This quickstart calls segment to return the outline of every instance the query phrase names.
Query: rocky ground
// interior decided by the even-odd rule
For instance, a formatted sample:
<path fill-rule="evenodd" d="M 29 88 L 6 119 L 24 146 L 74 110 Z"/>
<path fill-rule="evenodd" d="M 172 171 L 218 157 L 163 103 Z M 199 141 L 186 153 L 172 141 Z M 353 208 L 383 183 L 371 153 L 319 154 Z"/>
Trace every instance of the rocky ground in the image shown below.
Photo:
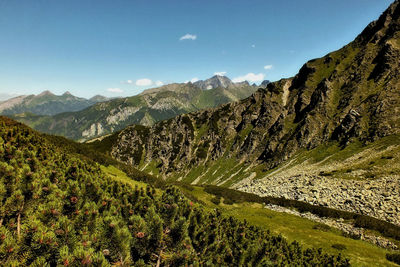
<path fill-rule="evenodd" d="M 283 212 L 302 217 L 316 222 L 325 224 L 329 226 L 340 230 L 346 234 L 374 244 L 381 247 L 396 250 L 398 249 L 398 246 L 392 242 L 382 237 L 366 233 L 364 229 L 356 227 L 350 224 L 343 221 L 343 219 L 335 219 L 320 217 L 317 216 L 308 212 L 306 213 L 301 213 L 295 210 L 290 209 L 282 207 L 275 205 L 269 204 L 264 207 L 279 212 Z"/>
<path fill-rule="evenodd" d="M 325 177 L 321 176 L 297 175 L 298 176 L 284 177 L 275 176 L 260 180 L 254 180 L 244 183 L 236 185 L 236 189 L 262 196 L 267 196 L 282 197 L 307 202 L 314 205 L 320 205 L 370 216 L 400 225 L 400 176 L 396 175 L 370 180 L 348 180 Z"/>

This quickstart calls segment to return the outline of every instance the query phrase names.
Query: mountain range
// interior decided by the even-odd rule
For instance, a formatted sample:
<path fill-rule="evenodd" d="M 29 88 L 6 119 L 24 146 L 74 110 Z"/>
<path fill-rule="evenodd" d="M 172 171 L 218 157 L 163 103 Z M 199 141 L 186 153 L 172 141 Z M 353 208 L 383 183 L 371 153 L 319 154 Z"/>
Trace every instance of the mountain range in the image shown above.
<path fill-rule="evenodd" d="M 195 83 L 175 83 L 166 85 L 156 88 L 149 89 L 136 96 L 120 98 L 98 103 L 79 111 L 62 113 L 51 116 L 38 116 L 37 114 L 25 113 L 14 115 L 13 118 L 25 123 L 37 130 L 48 133 L 60 135 L 76 140 L 84 141 L 96 137 L 109 134 L 122 129 L 131 124 L 137 124 L 149 126 L 159 121 L 171 118 L 180 114 L 196 111 L 207 108 L 215 107 L 222 104 L 237 101 L 247 97 L 256 91 L 257 87 L 249 85 L 247 82 L 237 83 L 233 83 L 227 77 L 219 76 L 214 76 L 204 81 L 199 81 Z"/>
<path fill-rule="evenodd" d="M 236 188 L 261 195 L 272 195 L 302 200 L 312 203 L 366 214 L 400 224 L 400 198 L 397 192 L 399 188 L 397 181 L 400 170 L 400 20 L 400 3 L 396 1 L 375 21 L 368 25 L 355 40 L 342 48 L 321 58 L 310 60 L 302 67 L 296 76 L 269 84 L 246 99 L 214 108 L 182 115 L 147 126 L 132 125 L 122 131 L 92 144 L 120 160 L 137 167 L 144 171 L 169 179 L 195 184 L 212 184 Z M 365 188 L 371 188 L 366 196 L 362 193 Z M 380 184 L 386 184 L 383 191 Z M 347 201 L 360 198 L 360 201 Z"/>
<path fill-rule="evenodd" d="M 54 115 L 60 113 L 78 111 L 88 107 L 99 102 L 105 101 L 109 98 L 99 95 L 97 95 L 89 99 L 82 98 L 74 96 L 68 91 L 61 95 L 56 95 L 49 91 L 45 91 L 37 95 L 25 95 L 19 96 L 0 102 L 0 114 L 5 115 L 13 115 L 23 113 L 32 113 L 36 115 Z"/>

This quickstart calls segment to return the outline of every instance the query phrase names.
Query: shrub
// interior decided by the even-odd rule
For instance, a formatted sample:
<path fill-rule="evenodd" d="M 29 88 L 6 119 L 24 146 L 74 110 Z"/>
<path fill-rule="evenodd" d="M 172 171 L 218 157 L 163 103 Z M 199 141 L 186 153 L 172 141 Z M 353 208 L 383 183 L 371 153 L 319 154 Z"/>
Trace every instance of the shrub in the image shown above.
<path fill-rule="evenodd" d="M 221 200 L 221 197 L 217 196 L 216 196 L 212 198 L 211 201 L 213 203 L 216 205 L 219 205 Z"/>
<path fill-rule="evenodd" d="M 346 246 L 342 244 L 337 243 L 335 244 L 334 245 L 333 243 L 332 248 L 334 248 L 338 250 L 345 250 L 346 248 Z"/>
<path fill-rule="evenodd" d="M 395 253 L 389 254 L 390 253 L 386 254 L 387 261 L 388 260 L 394 262 L 395 262 L 395 263 L 400 265 L 400 253 Z"/>
<path fill-rule="evenodd" d="M 322 223 L 317 223 L 319 224 L 315 224 L 313 227 L 313 229 L 320 230 L 326 232 L 331 230 L 331 227 L 327 225 Z"/>
<path fill-rule="evenodd" d="M 228 198 L 224 198 L 223 203 L 227 205 L 233 205 L 234 203 L 234 201 L 232 199 Z"/>

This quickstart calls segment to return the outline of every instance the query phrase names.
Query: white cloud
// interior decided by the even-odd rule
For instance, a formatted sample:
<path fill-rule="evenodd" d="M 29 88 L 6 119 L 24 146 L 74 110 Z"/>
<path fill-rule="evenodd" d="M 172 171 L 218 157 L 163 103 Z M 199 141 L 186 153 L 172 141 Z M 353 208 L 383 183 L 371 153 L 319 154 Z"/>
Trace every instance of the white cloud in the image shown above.
<path fill-rule="evenodd" d="M 273 65 L 265 65 L 264 68 L 266 70 L 271 70 L 273 67 Z"/>
<path fill-rule="evenodd" d="M 108 88 L 107 91 L 113 93 L 123 93 L 123 90 L 119 88 Z"/>
<path fill-rule="evenodd" d="M 153 81 L 152 83 L 152 80 L 145 78 L 141 79 L 136 80 L 136 83 L 134 83 L 138 86 L 148 86 L 152 85 Z"/>
<path fill-rule="evenodd" d="M 227 72 L 225 71 L 221 71 L 223 72 L 214 72 L 214 75 L 223 76 L 225 76 Z"/>
<path fill-rule="evenodd" d="M 249 73 L 243 76 L 240 76 L 233 79 L 231 80 L 236 83 L 239 82 L 247 81 L 252 83 L 253 82 L 258 82 L 264 80 L 265 75 L 261 73 L 257 74 L 251 73 Z"/>
<path fill-rule="evenodd" d="M 165 84 L 161 81 L 156 81 L 155 84 L 157 86 L 161 86 Z"/>
<path fill-rule="evenodd" d="M 195 40 L 197 39 L 197 35 L 189 34 L 190 33 L 186 34 L 179 39 L 180 41 L 185 40 Z"/>

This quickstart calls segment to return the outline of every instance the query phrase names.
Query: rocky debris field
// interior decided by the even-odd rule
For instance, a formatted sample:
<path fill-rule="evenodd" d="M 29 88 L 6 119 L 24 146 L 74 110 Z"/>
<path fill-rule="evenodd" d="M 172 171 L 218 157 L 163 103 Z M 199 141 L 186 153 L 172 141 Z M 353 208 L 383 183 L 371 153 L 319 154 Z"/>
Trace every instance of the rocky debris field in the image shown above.
<path fill-rule="evenodd" d="M 253 180 L 244 184 L 238 184 L 235 189 L 263 196 L 283 197 L 289 199 L 303 201 L 315 205 L 321 205 L 336 209 L 348 211 L 370 216 L 400 225 L 400 177 L 397 175 L 389 176 L 371 180 L 348 180 L 318 176 L 298 175 L 299 176 L 285 177 L 275 176 L 260 180 Z"/>
<path fill-rule="evenodd" d="M 284 212 L 311 220 L 320 223 L 325 224 L 329 226 L 340 230 L 344 233 L 348 235 L 352 236 L 371 243 L 381 247 L 389 249 L 398 250 L 398 246 L 394 243 L 385 238 L 371 234 L 367 234 L 363 228 L 356 227 L 349 223 L 345 223 L 343 219 L 334 219 L 330 218 L 320 217 L 308 212 L 304 213 L 301 213 L 295 210 L 286 208 L 271 204 L 267 204 L 265 208 L 276 211 L 280 212 Z"/>

